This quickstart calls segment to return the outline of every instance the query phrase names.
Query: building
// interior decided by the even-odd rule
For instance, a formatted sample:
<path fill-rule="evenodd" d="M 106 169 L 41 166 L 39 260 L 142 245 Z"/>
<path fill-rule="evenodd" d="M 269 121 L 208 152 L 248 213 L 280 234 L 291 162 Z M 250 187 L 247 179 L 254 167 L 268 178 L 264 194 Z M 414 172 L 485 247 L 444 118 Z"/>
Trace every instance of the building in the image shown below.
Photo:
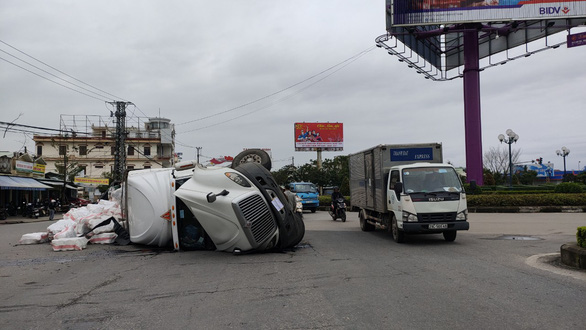
<path fill-rule="evenodd" d="M 59 169 L 66 165 L 68 173 L 74 173 L 76 177 L 99 179 L 110 177 L 114 167 L 116 144 L 116 127 L 115 118 L 110 117 L 94 116 L 61 115 L 60 134 L 56 135 L 35 135 L 33 139 L 35 143 L 37 157 L 42 157 L 46 165 L 46 172 L 60 173 Z M 153 118 L 133 117 L 126 120 L 126 131 L 125 144 L 127 169 L 160 168 L 174 166 L 174 138 L 175 134 L 174 125 L 167 118 Z"/>

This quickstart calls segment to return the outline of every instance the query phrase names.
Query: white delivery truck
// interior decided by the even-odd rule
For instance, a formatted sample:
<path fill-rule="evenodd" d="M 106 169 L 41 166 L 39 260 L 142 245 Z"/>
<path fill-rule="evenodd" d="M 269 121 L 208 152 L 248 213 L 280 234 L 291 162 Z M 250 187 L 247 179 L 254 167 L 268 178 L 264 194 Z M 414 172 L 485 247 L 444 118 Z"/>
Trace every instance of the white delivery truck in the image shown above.
<path fill-rule="evenodd" d="M 131 242 L 138 244 L 166 246 L 172 243 L 175 250 L 191 250 L 195 249 L 216 250 L 237 253 L 272 250 L 279 250 L 292 248 L 300 242 L 304 235 L 305 228 L 301 215 L 290 208 L 283 193 L 266 167 L 267 160 L 270 168 L 270 158 L 263 150 L 247 150 L 244 157 L 235 157 L 232 167 L 206 167 L 198 164 L 194 161 L 179 163 L 173 168 L 133 170 L 128 172 L 123 183 L 122 212 L 125 217 Z"/>
<path fill-rule="evenodd" d="M 446 241 L 455 241 L 457 230 L 468 230 L 466 195 L 458 175 L 452 165 L 442 163 L 442 145 L 438 143 L 420 144 L 380 145 L 357 153 L 349 155 L 350 181 L 351 205 L 359 208 L 360 227 L 364 231 L 370 231 L 379 228 L 390 231 L 394 240 L 399 243 L 405 242 L 406 234 L 419 234 L 442 233 Z"/>

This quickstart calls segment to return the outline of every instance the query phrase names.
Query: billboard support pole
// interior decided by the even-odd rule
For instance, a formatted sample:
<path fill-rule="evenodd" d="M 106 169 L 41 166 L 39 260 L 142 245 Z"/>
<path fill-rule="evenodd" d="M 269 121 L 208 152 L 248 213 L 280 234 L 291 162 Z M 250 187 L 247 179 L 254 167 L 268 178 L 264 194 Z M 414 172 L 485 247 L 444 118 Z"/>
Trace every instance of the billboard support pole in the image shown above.
<path fill-rule="evenodd" d="M 479 185 L 483 185 L 483 173 L 481 119 L 480 86 L 479 52 L 478 39 L 478 31 L 475 24 L 467 24 L 464 34 L 464 68 L 463 77 L 465 124 L 466 164 L 467 182 L 475 181 Z"/>
<path fill-rule="evenodd" d="M 320 169 L 322 168 L 322 150 L 321 148 L 317 148 L 317 168 Z"/>

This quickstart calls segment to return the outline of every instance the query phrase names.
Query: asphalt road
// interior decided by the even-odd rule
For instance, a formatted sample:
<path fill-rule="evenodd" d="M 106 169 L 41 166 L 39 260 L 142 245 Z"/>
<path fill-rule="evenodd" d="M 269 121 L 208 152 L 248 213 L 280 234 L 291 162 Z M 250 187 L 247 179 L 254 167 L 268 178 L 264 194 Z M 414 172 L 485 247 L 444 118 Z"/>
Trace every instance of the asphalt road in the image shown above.
<path fill-rule="evenodd" d="M 561 245 L 575 240 L 576 227 L 586 224 L 585 214 L 470 214 L 471 231 L 459 233 L 455 242 L 445 242 L 441 235 L 411 236 L 405 244 L 396 244 L 386 232 L 361 232 L 356 213 L 349 213 L 347 223 L 333 222 L 326 212 L 304 213 L 307 231 L 303 242 L 295 252 L 255 254 L 238 256 L 221 252 L 171 252 L 167 250 L 140 246 L 89 245 L 84 251 L 53 252 L 49 244 L 19 246 L 15 245 L 22 234 L 45 230 L 50 222 L 0 225 L 0 319 L 5 329 L 151 329 L 174 328 L 201 329 L 469 329 L 586 329 L 586 272 L 566 269 L 543 261 L 551 259 L 554 264 Z"/>

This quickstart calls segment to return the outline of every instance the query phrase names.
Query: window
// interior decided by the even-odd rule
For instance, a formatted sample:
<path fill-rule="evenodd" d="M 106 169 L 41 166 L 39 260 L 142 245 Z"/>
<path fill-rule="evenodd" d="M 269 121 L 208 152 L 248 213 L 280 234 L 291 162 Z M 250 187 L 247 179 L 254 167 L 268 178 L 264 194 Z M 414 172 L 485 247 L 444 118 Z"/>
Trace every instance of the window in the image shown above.
<path fill-rule="evenodd" d="M 130 170 L 132 170 L 136 167 L 133 165 L 127 165 L 127 169 Z"/>
<path fill-rule="evenodd" d="M 151 167 L 151 165 L 144 165 L 144 167 L 142 168 L 146 169 L 150 169 Z"/>
<path fill-rule="evenodd" d="M 96 144 L 95 149 L 102 149 L 105 147 L 102 145 L 97 145 Z"/>
<path fill-rule="evenodd" d="M 79 154 L 80 156 L 87 155 L 87 146 L 79 146 Z"/>
<path fill-rule="evenodd" d="M 94 167 L 98 169 L 99 168 L 100 169 L 104 167 L 103 164 L 95 164 Z"/>
<path fill-rule="evenodd" d="M 116 153 L 116 147 L 112 146 L 111 149 L 111 155 L 115 155 Z"/>
<path fill-rule="evenodd" d="M 390 188 L 393 189 L 394 189 L 395 183 L 399 181 L 399 171 L 397 170 L 395 170 L 391 172 L 390 184 Z"/>
<path fill-rule="evenodd" d="M 42 156 L 42 145 L 38 145 L 37 148 L 37 156 Z"/>
<path fill-rule="evenodd" d="M 59 146 L 59 155 L 66 155 L 67 151 L 67 146 L 61 145 L 63 146 Z"/>
<path fill-rule="evenodd" d="M 144 149 L 144 155 L 146 156 L 150 156 L 151 154 L 151 147 L 149 146 L 145 146 Z"/>
<path fill-rule="evenodd" d="M 128 148 L 127 155 L 132 156 L 134 155 L 134 147 L 132 146 L 128 146 Z"/>
<path fill-rule="evenodd" d="M 106 138 L 106 131 L 102 131 L 101 133 L 101 137 L 104 138 Z"/>

